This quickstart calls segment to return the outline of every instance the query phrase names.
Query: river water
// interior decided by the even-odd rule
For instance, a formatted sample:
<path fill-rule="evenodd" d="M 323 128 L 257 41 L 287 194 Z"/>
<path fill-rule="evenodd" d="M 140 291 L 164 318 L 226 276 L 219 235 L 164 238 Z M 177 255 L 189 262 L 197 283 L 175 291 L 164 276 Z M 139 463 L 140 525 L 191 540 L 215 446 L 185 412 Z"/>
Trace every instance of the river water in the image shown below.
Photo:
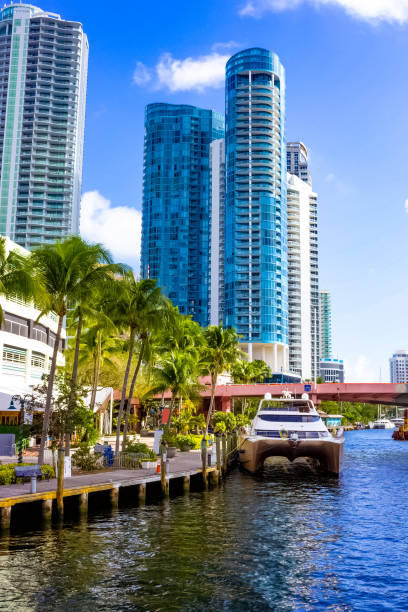
<path fill-rule="evenodd" d="M 346 434 L 345 468 L 340 479 L 320 476 L 303 468 L 266 467 L 262 475 L 255 477 L 234 471 L 220 488 L 204 493 L 197 493 L 142 508 L 125 507 L 111 514 L 94 514 L 89 523 L 73 524 L 62 529 L 13 533 L 0 541 L 0 610 L 213 610 L 262 611 L 322 610 L 375 612 L 385 610 L 408 610 L 408 443 L 393 441 L 389 431 L 354 431 Z"/>

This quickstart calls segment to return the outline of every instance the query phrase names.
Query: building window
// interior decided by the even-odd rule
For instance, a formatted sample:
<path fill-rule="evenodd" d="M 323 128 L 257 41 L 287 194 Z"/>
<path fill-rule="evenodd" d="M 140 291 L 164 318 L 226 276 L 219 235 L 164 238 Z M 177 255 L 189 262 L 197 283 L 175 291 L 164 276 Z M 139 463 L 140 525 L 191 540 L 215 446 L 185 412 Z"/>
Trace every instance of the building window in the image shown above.
<path fill-rule="evenodd" d="M 24 337 L 28 337 L 28 321 L 25 319 L 7 312 L 4 312 L 4 322 L 3 327 L 5 331 Z"/>
<path fill-rule="evenodd" d="M 33 351 L 31 358 L 31 376 L 34 378 L 41 378 L 43 374 L 45 367 L 45 356 L 44 354 Z"/>
<path fill-rule="evenodd" d="M 45 343 L 47 343 L 47 329 L 43 326 L 39 324 L 34 324 L 32 332 L 32 338 L 35 340 Z"/>
<path fill-rule="evenodd" d="M 3 350 L 3 371 L 18 373 L 24 373 L 26 365 L 26 358 L 27 354 L 26 350 L 20 349 L 19 348 L 6 345 L 4 345 Z"/>

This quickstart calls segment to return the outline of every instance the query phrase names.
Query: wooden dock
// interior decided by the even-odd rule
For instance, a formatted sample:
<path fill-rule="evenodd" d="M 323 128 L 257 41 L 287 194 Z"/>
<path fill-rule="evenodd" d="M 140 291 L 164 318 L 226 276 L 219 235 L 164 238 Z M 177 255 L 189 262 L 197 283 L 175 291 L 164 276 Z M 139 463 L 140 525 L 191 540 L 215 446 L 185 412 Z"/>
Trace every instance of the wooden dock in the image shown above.
<path fill-rule="evenodd" d="M 219 483 L 223 472 L 215 467 L 207 467 L 204 476 L 202 471 L 201 454 L 197 451 L 177 453 L 176 457 L 168 461 L 168 467 L 164 478 L 153 469 L 125 469 L 107 470 L 80 475 L 64 479 L 63 499 L 76 497 L 79 511 L 87 514 L 88 506 L 88 498 L 94 494 L 104 492 L 109 496 L 109 501 L 112 507 L 118 507 L 121 490 L 131 487 L 127 492 L 134 495 L 135 503 L 141 505 L 146 503 L 146 499 L 161 496 L 169 496 L 172 489 L 177 488 L 178 492 L 189 493 L 192 479 L 201 479 L 203 488 Z M 0 525 L 2 529 L 9 529 L 12 521 L 13 508 L 25 504 L 36 502 L 42 503 L 42 515 L 44 520 L 51 520 L 53 509 L 57 495 L 57 479 L 37 481 L 37 493 L 31 493 L 31 483 L 0 486 Z"/>

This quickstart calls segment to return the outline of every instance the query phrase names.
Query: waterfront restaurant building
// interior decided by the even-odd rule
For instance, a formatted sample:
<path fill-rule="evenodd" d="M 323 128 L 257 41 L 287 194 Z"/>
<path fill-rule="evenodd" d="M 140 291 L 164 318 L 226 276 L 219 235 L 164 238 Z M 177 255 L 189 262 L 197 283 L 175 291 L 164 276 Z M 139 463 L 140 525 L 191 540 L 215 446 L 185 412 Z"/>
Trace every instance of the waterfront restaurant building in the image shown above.
<path fill-rule="evenodd" d="M 43 317 L 37 322 L 40 312 L 32 303 L 28 303 L 18 298 L 6 298 L 0 295 L 0 303 L 2 307 L 5 319 L 0 331 L 0 425 L 7 425 L 17 422 L 19 410 L 19 404 L 15 405 L 15 410 L 9 410 L 11 396 L 17 395 L 31 394 L 33 386 L 41 385 L 41 375 L 49 373 L 55 341 L 58 323 L 56 315 L 52 313 Z M 63 352 L 66 339 L 65 329 L 62 329 L 62 336 L 57 361 L 57 366 L 63 366 L 65 362 Z M 6 250 L 17 249 L 24 254 L 25 250 L 6 238 Z"/>

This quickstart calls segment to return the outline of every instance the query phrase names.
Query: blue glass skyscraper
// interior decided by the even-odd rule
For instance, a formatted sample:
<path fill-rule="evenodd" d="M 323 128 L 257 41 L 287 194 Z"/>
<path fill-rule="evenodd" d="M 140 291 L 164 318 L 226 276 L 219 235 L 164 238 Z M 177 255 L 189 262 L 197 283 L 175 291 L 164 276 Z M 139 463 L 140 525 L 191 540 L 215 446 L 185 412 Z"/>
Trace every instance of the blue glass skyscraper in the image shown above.
<path fill-rule="evenodd" d="M 187 105 L 177 105 L 161 103 L 147 105 L 145 117 L 144 173 L 141 266 L 142 278 L 156 278 L 165 293 L 179 309 L 182 314 L 191 314 L 200 325 L 207 326 L 209 321 L 209 266 L 210 162 L 210 142 L 224 136 L 224 116 L 216 112 Z"/>
<path fill-rule="evenodd" d="M 225 307 L 224 322 L 226 326 L 235 328 L 243 338 L 244 350 L 248 351 L 249 357 L 263 359 L 276 370 L 288 370 L 288 274 L 287 251 L 287 200 L 285 117 L 285 73 L 277 55 L 261 48 L 252 48 L 238 53 L 231 57 L 226 67 L 226 186 L 225 227 Z"/>

